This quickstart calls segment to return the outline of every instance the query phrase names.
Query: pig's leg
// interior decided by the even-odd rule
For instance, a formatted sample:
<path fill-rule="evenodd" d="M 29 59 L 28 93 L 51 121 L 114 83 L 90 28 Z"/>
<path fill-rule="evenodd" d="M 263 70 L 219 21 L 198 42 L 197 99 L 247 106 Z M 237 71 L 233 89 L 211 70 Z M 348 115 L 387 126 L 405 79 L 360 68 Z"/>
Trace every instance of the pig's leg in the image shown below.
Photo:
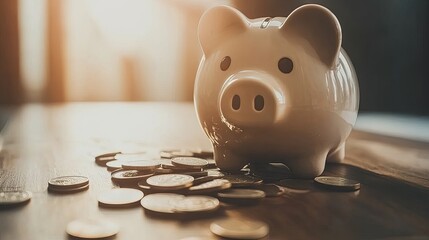
<path fill-rule="evenodd" d="M 327 158 L 327 162 L 339 163 L 344 159 L 345 155 L 345 143 L 340 144 L 335 150 L 330 153 L 329 154 Z"/>
<path fill-rule="evenodd" d="M 241 170 L 248 162 L 246 159 L 234 153 L 228 148 L 218 147 L 214 147 L 214 156 L 216 163 L 217 167 L 218 167 L 222 170 L 232 172 L 237 172 Z"/>
<path fill-rule="evenodd" d="M 287 162 L 286 164 L 290 169 L 294 176 L 298 178 L 313 178 L 320 175 L 324 170 L 325 166 L 326 159 L 327 153 L 322 153 L 324 154 L 319 154 L 312 156 L 302 157 L 304 158 L 295 159 L 292 161 Z"/>

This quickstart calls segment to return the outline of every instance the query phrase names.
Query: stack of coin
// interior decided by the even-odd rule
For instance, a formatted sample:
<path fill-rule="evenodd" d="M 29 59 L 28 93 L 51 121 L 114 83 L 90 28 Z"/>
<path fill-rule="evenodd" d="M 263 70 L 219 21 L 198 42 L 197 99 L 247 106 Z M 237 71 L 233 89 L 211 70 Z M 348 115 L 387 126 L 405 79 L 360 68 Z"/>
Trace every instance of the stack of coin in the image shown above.
<path fill-rule="evenodd" d="M 53 192 L 62 193 L 69 193 L 81 191 L 86 190 L 89 188 L 89 180 L 87 177 L 81 176 L 63 176 L 59 177 L 53 178 L 48 181 L 48 190 Z"/>

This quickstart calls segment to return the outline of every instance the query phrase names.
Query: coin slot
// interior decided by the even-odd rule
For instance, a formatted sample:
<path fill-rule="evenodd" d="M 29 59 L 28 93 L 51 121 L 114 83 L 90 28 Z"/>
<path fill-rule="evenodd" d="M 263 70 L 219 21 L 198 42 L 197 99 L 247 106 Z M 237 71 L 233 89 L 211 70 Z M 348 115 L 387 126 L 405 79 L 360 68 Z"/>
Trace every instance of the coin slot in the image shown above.
<path fill-rule="evenodd" d="M 232 108 L 235 110 L 239 110 L 241 104 L 241 100 L 239 96 L 238 95 L 234 95 L 232 99 Z"/>
<path fill-rule="evenodd" d="M 264 100 L 263 96 L 259 95 L 257 95 L 254 100 L 254 107 L 256 111 L 262 111 L 264 107 Z"/>

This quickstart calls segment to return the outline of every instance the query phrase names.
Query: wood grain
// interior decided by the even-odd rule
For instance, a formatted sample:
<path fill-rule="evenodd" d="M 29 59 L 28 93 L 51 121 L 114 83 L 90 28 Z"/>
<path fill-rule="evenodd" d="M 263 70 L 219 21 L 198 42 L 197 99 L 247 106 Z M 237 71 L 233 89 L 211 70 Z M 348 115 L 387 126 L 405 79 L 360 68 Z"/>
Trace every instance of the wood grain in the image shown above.
<path fill-rule="evenodd" d="M 4 140 L 0 157 L 0 188 L 22 187 L 35 193 L 29 204 L 20 207 L 0 209 L 0 239 L 71 239 L 65 232 L 66 224 L 75 218 L 101 216 L 116 222 L 122 229 L 115 239 L 178 239 L 194 236 L 218 239 L 210 233 L 209 226 L 212 221 L 225 217 L 244 218 L 260 220 L 269 224 L 271 234 L 265 239 L 338 239 L 429 238 L 429 189 L 426 184 L 428 176 L 421 167 L 406 165 L 406 158 L 414 163 L 427 161 L 428 151 L 427 144 L 387 138 L 365 133 L 354 132 L 347 143 L 346 164 L 328 164 L 324 175 L 342 176 L 359 181 L 363 187 L 357 192 L 337 192 L 317 187 L 312 181 L 287 179 L 280 182 L 287 192 L 282 197 L 268 198 L 257 204 L 240 206 L 224 205 L 218 213 L 181 219 L 147 214 L 141 207 L 122 209 L 99 208 L 96 198 L 100 193 L 113 187 L 109 172 L 94 163 L 93 157 L 100 153 L 120 150 L 127 151 L 144 150 L 153 151 L 162 148 L 209 148 L 210 144 L 199 126 L 192 103 L 79 103 L 52 105 L 27 105 L 15 109 L 13 117 L 2 134 Z M 47 192 L 47 182 L 50 178 L 62 175 L 84 175 L 90 177 L 90 189 L 81 193 L 62 195 Z M 404 162 L 396 163 L 401 157 Z M 418 161 L 410 156 L 418 156 Z"/>

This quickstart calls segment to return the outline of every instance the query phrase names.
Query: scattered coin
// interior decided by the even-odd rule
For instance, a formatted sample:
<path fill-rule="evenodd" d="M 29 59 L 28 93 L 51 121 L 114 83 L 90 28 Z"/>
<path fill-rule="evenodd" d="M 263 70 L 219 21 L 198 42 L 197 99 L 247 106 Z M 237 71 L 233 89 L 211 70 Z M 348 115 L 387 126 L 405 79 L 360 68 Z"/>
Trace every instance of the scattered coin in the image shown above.
<path fill-rule="evenodd" d="M 116 160 L 115 156 L 117 155 L 115 154 L 119 154 L 122 152 L 111 152 L 113 153 L 108 153 L 96 156 L 95 159 L 95 160 L 98 165 L 105 166 L 107 162 Z"/>
<path fill-rule="evenodd" d="M 58 177 L 50 179 L 48 182 L 49 187 L 60 188 L 62 189 L 73 188 L 81 187 L 89 184 L 89 180 L 87 177 L 81 176 L 60 176 L 62 177 Z"/>
<path fill-rule="evenodd" d="M 202 176 L 204 177 L 199 177 L 194 179 L 193 184 L 193 185 L 197 185 L 207 182 L 217 179 L 218 179 L 222 177 L 214 176 Z"/>
<path fill-rule="evenodd" d="M 136 182 L 151 176 L 153 175 L 153 173 L 145 171 L 133 170 L 121 170 L 123 169 L 112 172 L 111 177 L 113 181 L 125 183 L 123 182 L 132 182 L 136 181 Z"/>
<path fill-rule="evenodd" d="M 232 186 L 235 187 L 253 187 L 262 184 L 263 180 L 259 178 L 248 175 L 243 175 L 236 174 L 232 175 L 226 175 L 222 178 L 231 182 Z"/>
<path fill-rule="evenodd" d="M 135 161 L 144 160 L 148 158 L 148 154 L 145 152 L 141 152 L 139 153 L 125 153 L 117 154 L 115 157 L 115 159 L 122 161 Z"/>
<path fill-rule="evenodd" d="M 4 206 L 17 205 L 22 203 L 27 202 L 31 199 L 32 195 L 32 193 L 28 191 L 2 191 L 4 190 L 0 191 L 0 206 Z"/>
<path fill-rule="evenodd" d="M 233 219 L 225 219 L 223 220 L 215 221 L 210 225 L 210 229 L 212 233 L 219 236 L 227 238 L 236 239 L 257 239 L 262 238 L 269 234 L 269 230 L 268 225 L 262 222 L 258 221 L 243 220 Z"/>
<path fill-rule="evenodd" d="M 228 180 L 222 179 L 214 179 L 214 180 L 190 187 L 189 189 L 189 193 L 192 194 L 200 194 L 214 192 L 223 190 L 231 188 L 231 184 Z"/>
<path fill-rule="evenodd" d="M 192 176 L 192 177 L 197 178 L 208 176 L 208 172 L 206 171 L 193 171 L 191 172 L 180 172 L 180 174 Z"/>
<path fill-rule="evenodd" d="M 98 201 L 100 205 L 104 206 L 113 207 L 124 207 L 133 205 L 138 202 L 142 199 L 144 195 L 142 191 L 136 189 L 126 188 L 118 188 L 116 189 L 112 189 L 108 191 L 103 193 L 98 197 Z"/>
<path fill-rule="evenodd" d="M 192 150 L 192 152 L 195 157 L 204 158 L 213 158 L 213 151 L 211 150 L 195 149 L 196 150 Z"/>
<path fill-rule="evenodd" d="M 219 170 L 213 169 L 211 170 L 207 170 L 208 174 L 208 176 L 224 177 L 226 175 Z"/>
<path fill-rule="evenodd" d="M 167 169 L 160 167 L 162 168 L 158 168 L 154 169 L 154 173 L 157 174 L 167 174 L 175 172 L 172 170 L 174 169 Z"/>
<path fill-rule="evenodd" d="M 114 161 L 110 161 L 106 163 L 107 169 L 110 171 L 114 171 L 120 169 L 122 169 L 122 165 L 124 162 L 125 161 L 115 160 Z"/>
<path fill-rule="evenodd" d="M 124 169 L 131 170 L 153 170 L 161 166 L 161 165 L 159 162 L 150 160 L 143 160 L 139 161 L 133 161 L 125 162 L 122 164 L 122 168 Z"/>
<path fill-rule="evenodd" d="M 183 166 L 175 165 L 170 162 L 168 163 L 163 163 L 161 166 L 162 168 L 167 169 L 171 169 L 175 171 L 175 172 L 192 171 L 202 171 L 202 168 L 197 167 Z"/>
<path fill-rule="evenodd" d="M 181 167 L 200 168 L 206 167 L 208 165 L 208 161 L 204 159 L 200 158 L 192 157 L 176 157 L 171 159 L 172 164 Z"/>
<path fill-rule="evenodd" d="M 175 211 L 175 207 L 174 203 L 181 200 L 182 199 L 186 197 L 183 195 L 171 193 L 155 193 L 146 196 L 141 200 L 141 204 L 144 209 L 155 212 L 164 213 L 174 213 Z"/>
<path fill-rule="evenodd" d="M 230 189 L 225 191 L 224 191 L 217 194 L 219 198 L 226 199 L 238 199 L 236 200 L 244 199 L 255 200 L 264 198 L 266 196 L 264 191 L 253 189 Z"/>
<path fill-rule="evenodd" d="M 214 159 L 206 159 L 208 163 L 209 164 L 205 167 L 208 168 L 216 168 L 216 163 Z"/>
<path fill-rule="evenodd" d="M 185 213 L 206 212 L 210 212 L 215 210 L 218 209 L 219 205 L 219 200 L 215 198 L 207 196 L 189 196 L 177 200 L 177 201 L 173 202 L 174 211 L 176 212 Z"/>
<path fill-rule="evenodd" d="M 285 192 L 286 191 L 282 188 L 274 184 L 263 184 L 255 188 L 259 189 L 257 190 L 261 190 L 265 192 L 266 197 L 274 197 L 283 195 Z"/>
<path fill-rule="evenodd" d="M 150 177 L 146 180 L 149 186 L 160 189 L 179 189 L 186 188 L 192 185 L 192 183 L 194 179 L 194 177 L 188 175 L 178 174 L 164 174 L 160 175 L 157 175 Z"/>
<path fill-rule="evenodd" d="M 183 157 L 192 157 L 194 156 L 193 152 L 192 152 L 188 150 L 164 150 L 160 152 L 160 157 L 162 158 L 166 158 Z"/>
<path fill-rule="evenodd" d="M 119 232 L 119 227 L 115 224 L 105 219 L 79 219 L 71 222 L 66 226 L 66 231 L 69 235 L 80 238 L 92 239 L 97 238 L 104 238 L 109 237 L 115 235 Z"/>
<path fill-rule="evenodd" d="M 359 189 L 360 189 L 360 183 L 356 181 L 340 177 L 326 176 L 319 176 L 314 179 L 315 182 L 324 187 L 342 191 L 355 191 Z"/>

